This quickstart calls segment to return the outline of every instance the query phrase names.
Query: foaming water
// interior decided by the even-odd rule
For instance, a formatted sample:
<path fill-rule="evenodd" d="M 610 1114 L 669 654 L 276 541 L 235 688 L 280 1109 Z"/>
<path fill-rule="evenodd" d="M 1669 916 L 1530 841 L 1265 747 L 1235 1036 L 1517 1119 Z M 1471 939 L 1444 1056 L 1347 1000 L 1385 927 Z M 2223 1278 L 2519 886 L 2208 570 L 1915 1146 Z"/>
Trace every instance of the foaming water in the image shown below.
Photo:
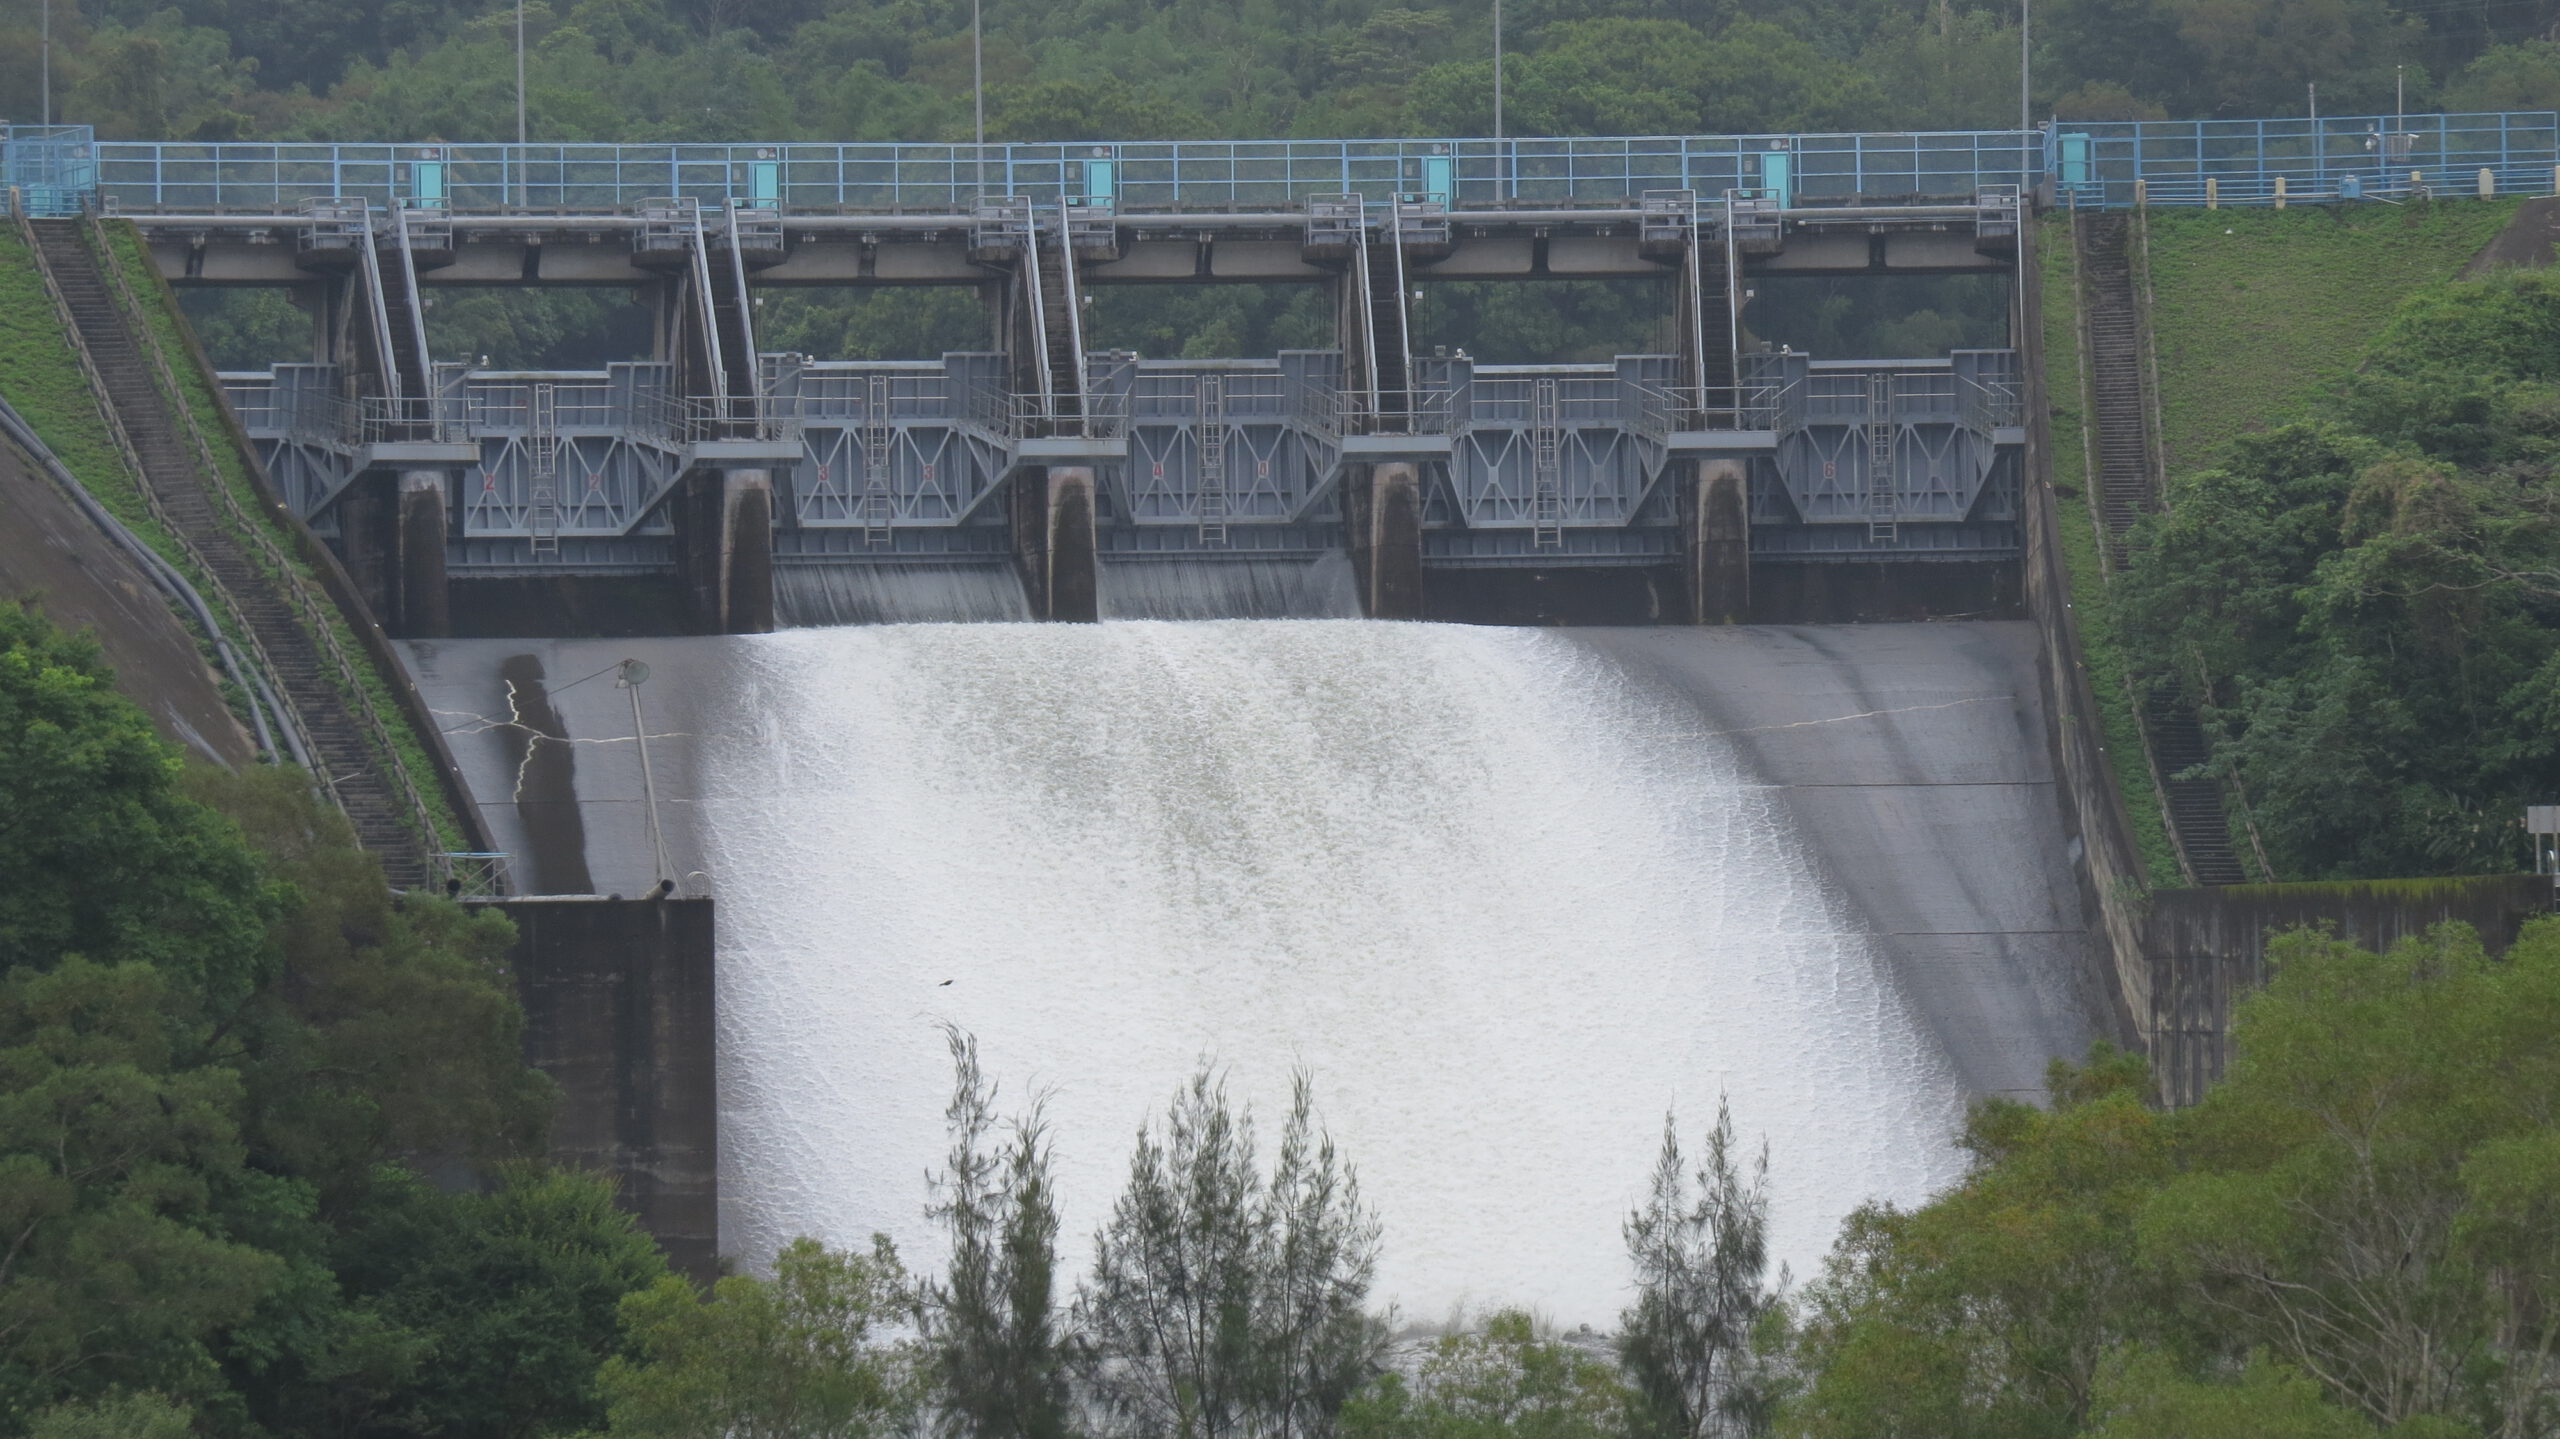
<path fill-rule="evenodd" d="M 1025 621 L 1033 617 L 1020 581 L 1009 559 L 985 564 L 784 564 L 775 569 L 777 620 L 786 627 L 867 624 Z"/>
<path fill-rule="evenodd" d="M 1104 563 L 1098 573 L 1100 611 L 1104 618 L 1170 620 L 1252 619 L 1352 619 L 1361 615 L 1355 580 L 1348 553 L 1334 551 L 1314 559 L 1139 560 Z"/>
<path fill-rule="evenodd" d="M 1610 1324 L 1625 1295 L 1620 1223 L 1649 1169 L 1667 1106 L 1695 1137 L 1727 1091 L 1741 1132 L 1771 1141 L 1774 1254 L 1809 1273 L 1849 1208 L 1870 1197 L 1910 1202 L 1952 1177 L 1961 1088 L 1793 837 L 1777 800 L 1695 716 L 1637 696 L 1615 670 L 1566 638 L 1529 631 L 1377 623 L 1270 622 L 807 629 L 746 642 L 743 706 L 759 735 L 708 755 L 706 827 L 721 883 L 722 1243 L 752 1263 L 804 1232 L 844 1244 L 886 1230 L 925 1268 L 938 1263 L 921 1178 L 940 1161 L 948 1071 L 937 1022 L 965 1026 L 1012 1097 L 1050 1090 L 1068 1263 L 1077 1268 L 1123 1179 L 1132 1135 L 1205 1054 L 1273 1121 L 1293 1066 L 1313 1070 L 1323 1111 L 1386 1224 L 1379 1292 L 1419 1319 L 1487 1303 L 1531 1303 L 1565 1323 Z"/>

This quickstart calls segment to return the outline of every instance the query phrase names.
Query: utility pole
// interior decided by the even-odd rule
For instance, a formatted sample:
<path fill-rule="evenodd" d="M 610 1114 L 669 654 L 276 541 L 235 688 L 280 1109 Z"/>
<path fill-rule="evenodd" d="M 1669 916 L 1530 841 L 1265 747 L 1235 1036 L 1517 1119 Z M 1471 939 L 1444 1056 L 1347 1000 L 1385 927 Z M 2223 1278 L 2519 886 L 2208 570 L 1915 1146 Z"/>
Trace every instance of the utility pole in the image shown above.
<path fill-rule="evenodd" d="M 972 0 L 972 41 L 974 136 L 976 148 L 976 181 L 979 200 L 983 201 L 985 193 L 985 131 L 981 0 Z"/>
<path fill-rule="evenodd" d="M 1493 0 L 1493 137 L 1498 141 L 1504 137 L 1504 98 L 1502 0 Z"/>
<path fill-rule="evenodd" d="M 2021 155 L 2020 190 L 2022 211 L 2027 205 L 2031 188 L 2030 137 L 2032 131 L 2030 78 L 2031 70 L 2031 0 L 2020 0 L 2021 28 L 2020 73 L 2020 109 Z"/>
<path fill-rule="evenodd" d="M 528 142 L 527 97 L 525 48 L 525 0 L 516 0 L 515 14 L 516 68 L 516 142 L 518 147 L 516 159 L 520 203 L 529 203 L 529 181 L 525 174 L 526 159 L 525 148 Z"/>
<path fill-rule="evenodd" d="M 40 125 L 49 126 L 53 123 L 50 96 L 50 26 L 51 0 L 44 0 L 41 11 L 40 30 Z"/>

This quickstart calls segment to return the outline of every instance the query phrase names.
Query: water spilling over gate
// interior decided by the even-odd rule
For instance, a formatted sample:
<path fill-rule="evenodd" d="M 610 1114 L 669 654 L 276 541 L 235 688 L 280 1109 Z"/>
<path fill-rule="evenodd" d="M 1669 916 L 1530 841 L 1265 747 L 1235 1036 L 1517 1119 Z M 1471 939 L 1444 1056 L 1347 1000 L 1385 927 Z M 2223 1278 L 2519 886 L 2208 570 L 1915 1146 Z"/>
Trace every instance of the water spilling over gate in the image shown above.
<path fill-rule="evenodd" d="M 1294 1066 L 1306 1066 L 1387 1227 L 1381 1286 L 1412 1318 L 1439 1319 L 1460 1303 L 1531 1302 L 1567 1323 L 1612 1321 L 1625 1274 L 1618 1232 L 1672 1105 L 1695 1134 L 1727 1091 L 1744 1134 L 1771 1139 L 1777 1253 L 1806 1273 L 1849 1206 L 1872 1196 L 1912 1201 L 1949 1176 L 1962 1086 L 1765 788 L 1698 715 L 1639 696 L 1616 668 L 1567 638 L 1527 631 L 1315 623 L 908 627 L 797 632 L 731 643 L 738 738 L 703 749 L 701 826 L 721 905 L 724 1250 L 751 1258 L 802 1232 L 849 1244 L 884 1229 L 932 1265 L 921 1176 L 939 1160 L 948 1069 L 936 1023 L 967 1027 L 1016 1096 L 1050 1090 L 1071 1265 L 1122 1181 L 1133 1132 L 1204 1056 L 1271 1115 Z"/>

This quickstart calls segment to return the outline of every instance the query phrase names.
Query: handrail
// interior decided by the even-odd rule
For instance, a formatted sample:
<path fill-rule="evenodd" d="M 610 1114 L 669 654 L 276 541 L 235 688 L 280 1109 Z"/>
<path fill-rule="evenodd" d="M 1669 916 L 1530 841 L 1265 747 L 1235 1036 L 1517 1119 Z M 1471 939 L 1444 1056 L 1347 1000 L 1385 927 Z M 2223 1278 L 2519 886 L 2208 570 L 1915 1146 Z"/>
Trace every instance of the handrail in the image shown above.
<path fill-rule="evenodd" d="M 387 763 L 396 799 L 405 799 L 424 857 L 440 852 L 441 842 L 432 812 L 407 769 L 392 734 L 354 664 L 339 641 L 333 621 L 339 617 L 279 547 L 263 521 L 240 505 L 147 317 L 93 211 L 85 217 L 89 237 L 133 327 L 139 347 L 150 360 L 159 386 L 191 438 L 207 484 L 231 519 L 233 531 L 251 544 L 260 563 L 280 582 L 302 623 L 333 670 L 339 688 L 353 699 L 355 709 L 377 754 Z M 334 776 L 325 778 L 331 797 L 344 809 Z M 150 483 L 138 463 L 136 471 L 146 492 Z"/>
<path fill-rule="evenodd" d="M 707 238 L 698 202 L 679 196 L 678 203 L 685 206 L 690 216 L 692 240 L 690 262 L 711 383 L 724 395 L 728 387 L 728 377 L 711 285 L 707 253 Z"/>
<path fill-rule="evenodd" d="M 1072 392 L 1075 402 L 1078 428 L 1087 435 L 1096 434 L 1089 422 L 1090 389 L 1087 372 L 1078 275 L 1067 204 L 1063 199 L 1060 204 L 1059 236 L 1062 291 L 1067 311 Z"/>
<path fill-rule="evenodd" d="M 1025 229 L 1022 239 L 1021 273 L 1028 306 L 1029 342 L 1038 366 L 1037 405 L 1036 414 L 1042 419 L 1055 422 L 1054 398 L 1056 381 L 1048 351 L 1045 305 L 1038 250 L 1036 218 L 1025 205 L 1024 210 Z"/>
<path fill-rule="evenodd" d="M 1356 305 L 1361 346 L 1361 374 L 1365 405 L 1360 406 L 1362 423 L 1373 423 L 1381 412 L 1383 397 L 1377 366 L 1377 340 L 1374 309 L 1374 282 L 1369 261 L 1369 225 L 1366 213 L 1367 203 L 1363 196 L 1345 196 L 1354 208 L 1352 218 L 1354 269 L 1357 281 Z"/>
<path fill-rule="evenodd" d="M 359 245 L 359 263 L 368 288 L 369 309 L 376 349 L 383 371 L 382 378 L 387 396 L 395 401 L 402 398 L 400 368 L 388 320 L 386 287 L 380 263 L 370 204 L 360 200 L 365 207 L 363 213 L 364 232 Z"/>
<path fill-rule="evenodd" d="M 249 646 L 259 673 L 270 676 L 278 671 L 252 628 L 242 618 L 242 607 L 180 525 L 172 520 L 152 486 L 122 416 L 109 401 L 105 382 L 53 270 L 24 213 L 15 212 L 25 240 L 95 403 L 149 513 L 210 585 Z M 279 699 L 270 688 L 290 756 L 318 776 L 334 804 L 337 797 L 326 773 L 313 765 L 307 736 L 288 696 Z"/>
<path fill-rule="evenodd" d="M 735 302 L 747 351 L 744 368 L 747 374 L 748 393 L 758 436 L 764 435 L 766 417 L 760 364 L 757 360 L 752 311 L 747 284 L 744 246 L 736 204 L 733 200 L 727 212 Z M 732 390 L 729 376 L 724 372 L 720 377 L 721 391 L 725 397 Z"/>
<path fill-rule="evenodd" d="M 432 404 L 434 369 L 425 328 L 416 266 L 411 241 L 407 209 L 394 205 L 387 212 L 395 230 L 411 332 L 409 339 L 415 349 L 412 356 L 420 383 L 428 392 L 422 397 Z M 428 422 L 432 436 L 437 417 L 430 408 Z M 403 387 L 394 391 L 395 396 L 403 393 Z"/>

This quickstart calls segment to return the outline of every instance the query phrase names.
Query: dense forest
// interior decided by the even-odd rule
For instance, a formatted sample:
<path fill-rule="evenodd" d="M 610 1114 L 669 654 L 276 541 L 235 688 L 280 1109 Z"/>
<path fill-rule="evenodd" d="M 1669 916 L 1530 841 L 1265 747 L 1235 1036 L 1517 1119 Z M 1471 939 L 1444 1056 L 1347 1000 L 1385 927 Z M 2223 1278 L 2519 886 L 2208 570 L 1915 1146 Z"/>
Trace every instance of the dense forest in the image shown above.
<path fill-rule="evenodd" d="M 1480 134 L 1490 132 L 1491 5 L 1485 0 L 992 1 L 983 6 L 990 138 L 1035 139 Z M 1516 135 L 2005 127 L 2017 117 L 2018 5 L 1964 0 L 1516 0 L 1505 8 L 1508 130 Z M 512 140 L 514 7 L 471 0 L 341 4 L 320 0 L 54 0 L 57 116 L 117 137 Z M 971 133 L 969 5 L 959 0 L 528 0 L 530 130 L 534 140 L 953 140 Z M 2560 53 L 2539 0 L 2051 0 L 2034 8 L 2035 112 L 2085 118 L 2302 114 L 2313 84 L 2326 113 L 2387 112 L 2402 81 L 2413 109 L 2560 107 Z M 39 0 L 11 0 L 0 8 L 0 115 L 36 118 Z"/>

